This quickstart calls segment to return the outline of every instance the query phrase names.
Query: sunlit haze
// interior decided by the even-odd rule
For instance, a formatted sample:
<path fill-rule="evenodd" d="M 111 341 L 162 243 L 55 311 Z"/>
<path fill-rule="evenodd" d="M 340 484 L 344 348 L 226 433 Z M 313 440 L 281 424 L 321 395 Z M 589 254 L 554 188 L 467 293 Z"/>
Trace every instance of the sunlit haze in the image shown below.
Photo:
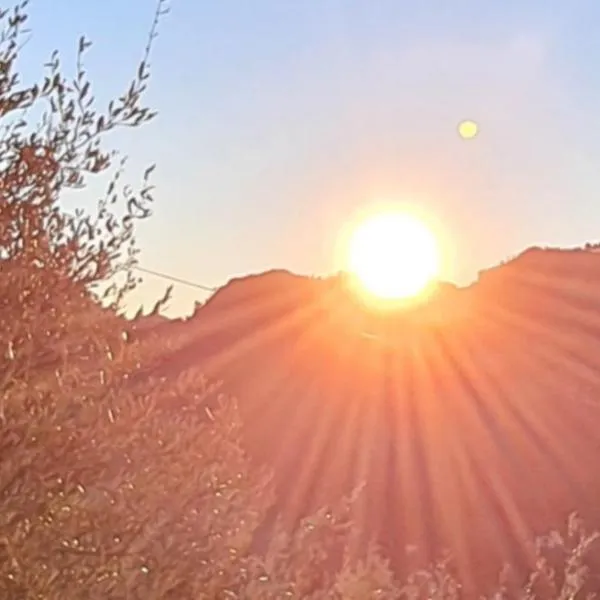
<path fill-rule="evenodd" d="M 117 598 L 438 598 L 582 598 L 600 592 L 600 255 L 600 1 L 297 0 L 207 1 L 190 0 L 18 1 L 22 7 L 0 13 L 0 143 L 0 598 Z"/>

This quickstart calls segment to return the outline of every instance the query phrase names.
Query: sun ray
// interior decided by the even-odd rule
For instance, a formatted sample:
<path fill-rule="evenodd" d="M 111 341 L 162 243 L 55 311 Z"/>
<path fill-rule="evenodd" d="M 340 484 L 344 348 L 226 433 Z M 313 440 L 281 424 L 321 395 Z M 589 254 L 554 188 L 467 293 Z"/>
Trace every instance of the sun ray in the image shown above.
<path fill-rule="evenodd" d="M 461 436 L 456 436 L 455 459 L 462 464 L 462 483 L 468 490 L 462 489 L 462 496 L 469 496 L 473 506 L 486 504 L 481 502 L 482 490 L 487 490 L 488 510 L 487 520 L 496 527 L 495 538 L 500 546 L 505 545 L 505 556 L 516 558 L 515 553 L 524 553 L 528 550 L 527 545 L 532 536 L 532 531 L 528 528 L 517 504 L 511 496 L 505 478 L 513 474 L 511 470 L 507 475 L 504 469 L 498 470 L 491 465 L 500 465 L 507 460 L 507 466 L 514 465 L 506 442 L 513 439 L 509 432 L 514 424 L 507 421 L 505 409 L 498 400 L 502 382 L 498 381 L 491 385 L 486 382 L 484 368 L 476 362 L 478 354 L 469 341 L 469 335 L 444 336 L 441 345 L 450 374 L 454 379 L 457 388 L 455 413 L 457 418 L 456 431 L 468 430 L 477 433 L 479 442 L 477 448 L 469 447 Z M 526 558 L 532 566 L 535 557 L 528 553 Z M 472 571 L 475 565 L 470 563 L 466 572 Z"/>

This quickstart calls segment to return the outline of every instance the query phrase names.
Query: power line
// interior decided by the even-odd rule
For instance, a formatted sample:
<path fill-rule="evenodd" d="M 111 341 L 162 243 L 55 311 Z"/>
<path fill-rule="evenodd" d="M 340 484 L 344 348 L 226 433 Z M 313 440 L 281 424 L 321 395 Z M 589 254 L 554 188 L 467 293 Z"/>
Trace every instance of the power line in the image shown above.
<path fill-rule="evenodd" d="M 201 289 L 205 291 L 213 292 L 217 290 L 218 288 L 208 286 L 200 284 L 179 278 L 166 274 L 155 271 L 141 267 L 137 266 L 134 268 L 139 271 L 147 273 L 161 278 L 185 285 L 196 288 Z"/>
<path fill-rule="evenodd" d="M 212 287 L 200 284 L 162 273 L 141 267 L 135 265 L 134 269 L 151 275 L 178 283 L 206 291 L 213 292 L 217 291 L 218 287 Z M 67 211 L 64 212 L 71 217 L 75 218 L 74 214 Z"/>

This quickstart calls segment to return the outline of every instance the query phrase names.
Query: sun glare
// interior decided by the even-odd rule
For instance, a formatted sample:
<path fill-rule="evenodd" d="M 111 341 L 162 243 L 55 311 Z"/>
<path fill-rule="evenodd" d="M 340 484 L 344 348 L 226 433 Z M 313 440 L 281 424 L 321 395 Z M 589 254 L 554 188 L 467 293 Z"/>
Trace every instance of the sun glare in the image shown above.
<path fill-rule="evenodd" d="M 347 267 L 369 294 L 382 299 L 407 299 L 418 295 L 439 275 L 440 261 L 437 240 L 425 223 L 415 216 L 404 212 L 383 212 L 367 218 L 356 227 L 350 236 L 347 253 Z"/>

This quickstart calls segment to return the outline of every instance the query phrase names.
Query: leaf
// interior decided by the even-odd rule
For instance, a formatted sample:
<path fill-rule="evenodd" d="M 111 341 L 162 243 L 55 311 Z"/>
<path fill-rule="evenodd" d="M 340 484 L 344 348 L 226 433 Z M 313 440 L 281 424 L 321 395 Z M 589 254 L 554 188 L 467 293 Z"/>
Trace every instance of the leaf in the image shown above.
<path fill-rule="evenodd" d="M 155 170 L 156 164 L 153 164 L 149 167 L 148 167 L 144 173 L 144 181 L 148 180 L 153 171 Z"/>
<path fill-rule="evenodd" d="M 82 101 L 84 99 L 88 92 L 90 88 L 90 82 L 86 82 L 81 90 L 79 97 Z"/>

